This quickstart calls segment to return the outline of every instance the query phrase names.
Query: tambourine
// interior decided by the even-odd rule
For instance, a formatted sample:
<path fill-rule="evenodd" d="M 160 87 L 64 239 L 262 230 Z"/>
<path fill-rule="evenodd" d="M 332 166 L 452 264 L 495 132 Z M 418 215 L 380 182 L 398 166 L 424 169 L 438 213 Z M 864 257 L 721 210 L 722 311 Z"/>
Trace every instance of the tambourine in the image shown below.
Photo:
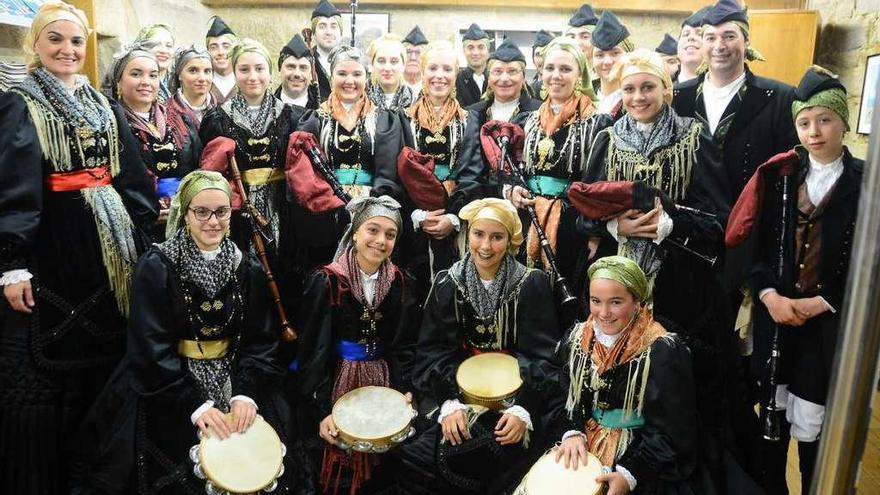
<path fill-rule="evenodd" d="M 278 487 L 278 480 L 284 473 L 283 459 L 286 450 L 277 433 L 259 414 L 252 425 L 243 433 L 233 433 L 223 441 L 216 435 L 201 438 L 201 442 L 190 449 L 190 458 L 194 463 L 194 472 L 197 477 L 206 480 L 205 490 L 210 495 L 223 495 L 248 494 L 262 492 L 271 493 Z M 226 416 L 232 421 L 230 413 Z"/>
<path fill-rule="evenodd" d="M 337 443 L 340 448 L 369 453 L 384 453 L 397 444 L 401 443 L 414 435 L 416 430 L 410 425 L 415 412 L 402 393 L 388 387 L 372 386 L 365 386 L 350 391 L 339 398 L 333 406 L 332 417 L 338 432 Z"/>
<path fill-rule="evenodd" d="M 605 472 L 598 457 L 591 453 L 587 453 L 588 462 L 586 466 L 579 463 L 576 470 L 566 468 L 564 461 L 557 462 L 555 458 L 556 449 L 552 449 L 535 462 L 512 495 L 556 495 L 560 494 L 583 495 L 605 495 L 608 486 L 604 483 L 596 482 L 596 478 Z"/>
<path fill-rule="evenodd" d="M 456 380 L 465 403 L 483 406 L 491 410 L 501 410 L 509 407 L 522 385 L 518 361 L 515 357 L 499 352 L 488 352 L 473 356 L 463 361 L 456 372 Z"/>

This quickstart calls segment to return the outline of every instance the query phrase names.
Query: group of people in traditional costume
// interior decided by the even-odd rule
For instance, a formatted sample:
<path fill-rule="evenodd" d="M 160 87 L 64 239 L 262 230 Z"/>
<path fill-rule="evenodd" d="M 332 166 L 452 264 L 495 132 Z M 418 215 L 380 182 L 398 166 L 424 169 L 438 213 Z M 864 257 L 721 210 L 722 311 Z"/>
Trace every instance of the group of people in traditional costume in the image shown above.
<path fill-rule="evenodd" d="M 23 43 L 30 75 L 0 96 L 0 380 L 0 482 L 12 494 L 215 493 L 192 448 L 202 438 L 244 435 L 261 416 L 287 446 L 272 489 L 281 493 L 526 494 L 530 470 L 545 453 L 568 472 L 599 462 L 596 480 L 610 494 L 785 494 L 788 440 L 796 439 L 804 494 L 813 478 L 846 283 L 863 165 L 843 144 L 849 120 L 846 89 L 833 73 L 813 65 L 796 88 L 753 74 L 747 62 L 764 59 L 749 43 L 749 16 L 736 0 L 721 0 L 696 11 L 654 49 L 645 49 L 613 12 L 581 5 L 560 35 L 540 30 L 529 55 L 537 74 L 529 81 L 526 56 L 510 39 L 497 43 L 476 23 L 462 34 L 462 54 L 448 40 L 429 41 L 417 25 L 405 37 L 383 34 L 365 50 L 343 45 L 341 11 L 321 0 L 306 27 L 274 55 L 215 16 L 201 47 L 176 47 L 173 26 L 149 24 L 115 56 L 99 92 L 81 73 L 91 28 L 84 12 L 59 0 L 43 3 Z M 413 431 L 385 453 L 357 451 L 343 441 L 332 410 L 341 397 L 366 386 L 394 388 L 413 411 Z M 472 402 L 456 379 L 463 362 L 489 352 L 514 357 L 522 386 L 498 408 Z"/>

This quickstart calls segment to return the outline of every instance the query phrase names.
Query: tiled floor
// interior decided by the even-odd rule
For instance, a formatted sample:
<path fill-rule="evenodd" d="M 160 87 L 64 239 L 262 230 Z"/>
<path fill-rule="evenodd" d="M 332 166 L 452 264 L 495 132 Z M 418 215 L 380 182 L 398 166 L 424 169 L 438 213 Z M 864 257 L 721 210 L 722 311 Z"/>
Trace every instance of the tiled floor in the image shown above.
<path fill-rule="evenodd" d="M 873 412 L 868 432 L 868 438 L 863 457 L 860 475 L 857 486 L 857 494 L 862 495 L 880 495 L 880 399 L 875 395 Z M 801 487 L 799 474 L 796 442 L 791 442 L 788 459 L 787 476 L 790 494 L 799 495 Z"/>

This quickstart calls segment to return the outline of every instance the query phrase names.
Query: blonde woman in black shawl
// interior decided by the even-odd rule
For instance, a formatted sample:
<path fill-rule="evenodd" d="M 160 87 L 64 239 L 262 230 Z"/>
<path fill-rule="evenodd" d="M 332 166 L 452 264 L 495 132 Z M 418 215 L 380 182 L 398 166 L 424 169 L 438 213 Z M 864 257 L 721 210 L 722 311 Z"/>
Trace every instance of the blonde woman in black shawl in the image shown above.
<path fill-rule="evenodd" d="M 392 451 L 399 465 L 396 471 L 398 489 L 404 493 L 504 493 L 513 488 L 528 467 L 545 449 L 547 415 L 555 398 L 561 395 L 557 368 L 552 364 L 555 345 L 561 337 L 548 276 L 543 271 L 527 268 L 512 256 L 523 242 L 522 225 L 516 210 L 509 202 L 494 197 L 472 201 L 458 215 L 468 222 L 468 251 L 465 257 L 437 275 L 427 299 L 417 347 L 413 381 L 422 401 L 437 406 L 429 418 L 434 424 L 412 441 Z M 465 359 L 484 352 L 502 352 L 517 357 L 523 384 L 511 405 L 499 411 L 488 411 L 483 407 L 464 404 L 456 380 L 456 371 Z"/>
<path fill-rule="evenodd" d="M 22 45 L 28 59 L 28 75 L 19 85 L 0 95 L 0 236 L 0 281 L 4 296 L 0 309 L 0 439 L 0 484 L 11 493 L 59 493 L 69 491 L 70 450 L 82 417 L 125 349 L 123 329 L 130 304 L 130 277 L 140 249 L 138 232 L 149 228 L 156 219 L 157 207 L 150 182 L 121 109 L 92 88 L 82 71 L 90 29 L 85 13 L 68 4 L 54 1 L 42 4 Z"/>

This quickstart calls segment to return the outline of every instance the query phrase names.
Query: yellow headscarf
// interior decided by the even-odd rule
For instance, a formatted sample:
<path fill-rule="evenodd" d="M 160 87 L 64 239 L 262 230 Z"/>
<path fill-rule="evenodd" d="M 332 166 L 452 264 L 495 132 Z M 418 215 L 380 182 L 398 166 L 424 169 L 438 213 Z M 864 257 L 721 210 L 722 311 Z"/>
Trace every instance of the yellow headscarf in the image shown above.
<path fill-rule="evenodd" d="M 660 78 L 664 87 L 664 99 L 667 104 L 671 104 L 673 95 L 673 84 L 670 76 L 665 69 L 665 65 L 661 55 L 655 52 L 645 49 L 638 49 L 634 51 L 624 54 L 613 68 L 611 74 L 612 78 L 619 80 L 621 84 L 625 78 L 632 75 L 646 73 Z"/>
<path fill-rule="evenodd" d="M 80 26 L 87 38 L 92 33 L 86 15 L 83 11 L 73 6 L 62 1 L 48 1 L 40 7 L 23 42 L 23 49 L 28 59 L 28 70 L 32 71 L 41 66 L 39 58 L 35 51 L 35 44 L 41 32 L 50 24 L 57 21 L 64 20 L 72 22 Z"/>
<path fill-rule="evenodd" d="M 476 220 L 486 219 L 497 222 L 504 226 L 508 233 L 510 240 L 508 246 L 508 252 L 512 254 L 517 252 L 523 241 L 522 224 L 517 210 L 509 201 L 496 198 L 485 198 L 473 201 L 462 208 L 457 216 L 463 220 L 467 220 L 471 226 Z"/>
<path fill-rule="evenodd" d="M 580 89 L 583 94 L 589 96 L 592 101 L 596 102 L 597 98 L 593 89 L 592 82 L 592 74 L 589 63 L 586 57 L 575 40 L 564 36 L 553 38 L 553 40 L 544 48 L 543 54 L 545 62 L 549 53 L 555 50 L 562 50 L 572 55 L 575 59 L 579 68 L 580 76 Z"/>
<path fill-rule="evenodd" d="M 272 68 L 271 58 L 267 49 L 258 41 L 248 38 L 241 38 L 230 50 L 228 57 L 234 69 L 240 56 L 246 53 L 256 53 L 262 56 L 267 61 L 268 69 L 271 74 Z"/>

